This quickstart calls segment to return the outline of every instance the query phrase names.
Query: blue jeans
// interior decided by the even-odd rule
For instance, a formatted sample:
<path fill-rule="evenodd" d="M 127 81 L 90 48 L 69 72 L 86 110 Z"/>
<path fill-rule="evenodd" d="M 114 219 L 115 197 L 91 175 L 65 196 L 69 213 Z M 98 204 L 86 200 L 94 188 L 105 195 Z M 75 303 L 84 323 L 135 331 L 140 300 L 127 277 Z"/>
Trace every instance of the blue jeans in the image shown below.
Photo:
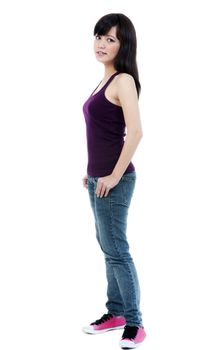
<path fill-rule="evenodd" d="M 137 273 L 134 263 L 129 251 L 129 246 L 126 235 L 127 221 L 128 212 L 136 181 L 136 172 L 131 172 L 123 175 L 119 182 L 109 193 L 107 197 L 98 198 L 95 193 L 98 177 L 94 177 L 88 176 L 88 189 L 91 205 L 95 219 L 96 237 L 104 255 L 106 267 L 107 287 L 107 295 L 108 299 L 106 305 L 108 312 L 117 316 L 122 315 L 125 317 L 127 326 L 138 326 L 142 325 L 141 313 L 139 308 L 140 304 L 140 291 Z"/>

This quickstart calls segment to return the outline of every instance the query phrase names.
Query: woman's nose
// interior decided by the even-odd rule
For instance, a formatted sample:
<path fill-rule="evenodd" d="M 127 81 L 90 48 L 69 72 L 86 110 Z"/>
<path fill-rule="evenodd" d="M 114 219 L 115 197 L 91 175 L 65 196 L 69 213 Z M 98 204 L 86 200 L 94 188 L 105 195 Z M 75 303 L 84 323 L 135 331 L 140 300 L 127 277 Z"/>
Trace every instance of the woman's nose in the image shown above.
<path fill-rule="evenodd" d="M 98 46 L 100 48 L 105 48 L 105 42 L 102 40 L 100 40 Z"/>

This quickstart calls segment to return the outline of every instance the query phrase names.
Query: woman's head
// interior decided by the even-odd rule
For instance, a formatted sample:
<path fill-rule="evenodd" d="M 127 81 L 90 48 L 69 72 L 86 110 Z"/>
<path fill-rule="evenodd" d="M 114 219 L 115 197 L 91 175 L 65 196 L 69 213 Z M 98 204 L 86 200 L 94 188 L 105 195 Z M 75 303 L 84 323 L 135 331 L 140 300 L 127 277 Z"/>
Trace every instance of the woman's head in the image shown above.
<path fill-rule="evenodd" d="M 101 35 L 97 34 L 95 35 L 94 48 L 95 53 L 97 60 L 105 64 L 106 65 L 113 65 L 114 67 L 114 61 L 118 53 L 120 46 L 120 42 L 117 36 L 116 30 L 116 26 L 112 26 L 107 32 L 107 33 Z"/>
<path fill-rule="evenodd" d="M 130 74 L 133 76 L 137 89 L 139 95 L 140 87 L 136 57 L 137 46 L 136 33 L 134 26 L 130 19 L 126 16 L 120 13 L 112 13 L 101 17 L 94 27 L 94 31 L 95 41 L 104 38 L 104 43 L 106 43 L 105 39 L 109 40 L 108 51 L 111 46 L 113 49 L 113 66 L 118 72 L 122 72 Z M 100 54 L 102 58 L 102 47 L 101 49 Z M 115 41 L 111 43 L 111 39 Z M 113 36 L 113 38 L 110 37 Z"/>

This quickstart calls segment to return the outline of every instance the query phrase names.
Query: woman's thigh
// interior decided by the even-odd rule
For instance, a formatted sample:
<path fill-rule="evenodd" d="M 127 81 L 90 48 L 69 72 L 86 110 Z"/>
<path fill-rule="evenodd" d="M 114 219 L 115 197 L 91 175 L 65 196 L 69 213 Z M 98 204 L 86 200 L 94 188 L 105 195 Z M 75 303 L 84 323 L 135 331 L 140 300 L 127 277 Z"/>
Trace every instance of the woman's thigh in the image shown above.
<path fill-rule="evenodd" d="M 100 238 L 103 250 L 107 255 L 116 256 L 121 256 L 127 253 L 129 248 L 126 235 L 127 223 L 128 210 L 130 205 L 135 185 L 136 179 L 136 173 L 130 173 L 123 176 L 118 184 L 112 189 L 110 191 L 107 197 L 98 198 L 96 197 L 94 198 L 95 202 L 95 211 L 96 219 L 99 231 Z"/>

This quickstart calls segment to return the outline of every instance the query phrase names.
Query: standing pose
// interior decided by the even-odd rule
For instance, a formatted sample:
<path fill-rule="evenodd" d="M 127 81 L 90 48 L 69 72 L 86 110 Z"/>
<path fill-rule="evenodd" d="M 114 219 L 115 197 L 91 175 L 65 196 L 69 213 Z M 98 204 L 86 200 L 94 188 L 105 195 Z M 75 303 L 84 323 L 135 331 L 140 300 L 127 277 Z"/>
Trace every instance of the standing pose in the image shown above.
<path fill-rule="evenodd" d="M 142 137 L 142 131 L 138 103 L 138 98 L 140 90 L 140 86 L 136 61 L 136 36 L 135 29 L 129 18 L 122 14 L 114 13 L 103 16 L 96 24 L 94 30 L 94 49 L 97 60 L 104 64 L 104 75 L 103 79 L 84 104 L 83 109 L 86 125 L 88 157 L 87 175 L 83 179 L 83 184 L 88 190 L 91 205 L 95 220 L 96 236 L 105 258 L 107 283 L 107 300 L 106 304 L 107 312 L 98 320 L 83 328 L 84 332 L 94 334 L 116 329 L 124 328 L 123 334 L 120 343 L 121 348 L 135 348 L 143 341 L 146 335 L 142 321 L 140 307 L 140 291 L 138 278 L 134 263 L 129 251 L 129 246 L 126 235 L 127 216 L 136 181 L 136 171 L 131 160 Z"/>

